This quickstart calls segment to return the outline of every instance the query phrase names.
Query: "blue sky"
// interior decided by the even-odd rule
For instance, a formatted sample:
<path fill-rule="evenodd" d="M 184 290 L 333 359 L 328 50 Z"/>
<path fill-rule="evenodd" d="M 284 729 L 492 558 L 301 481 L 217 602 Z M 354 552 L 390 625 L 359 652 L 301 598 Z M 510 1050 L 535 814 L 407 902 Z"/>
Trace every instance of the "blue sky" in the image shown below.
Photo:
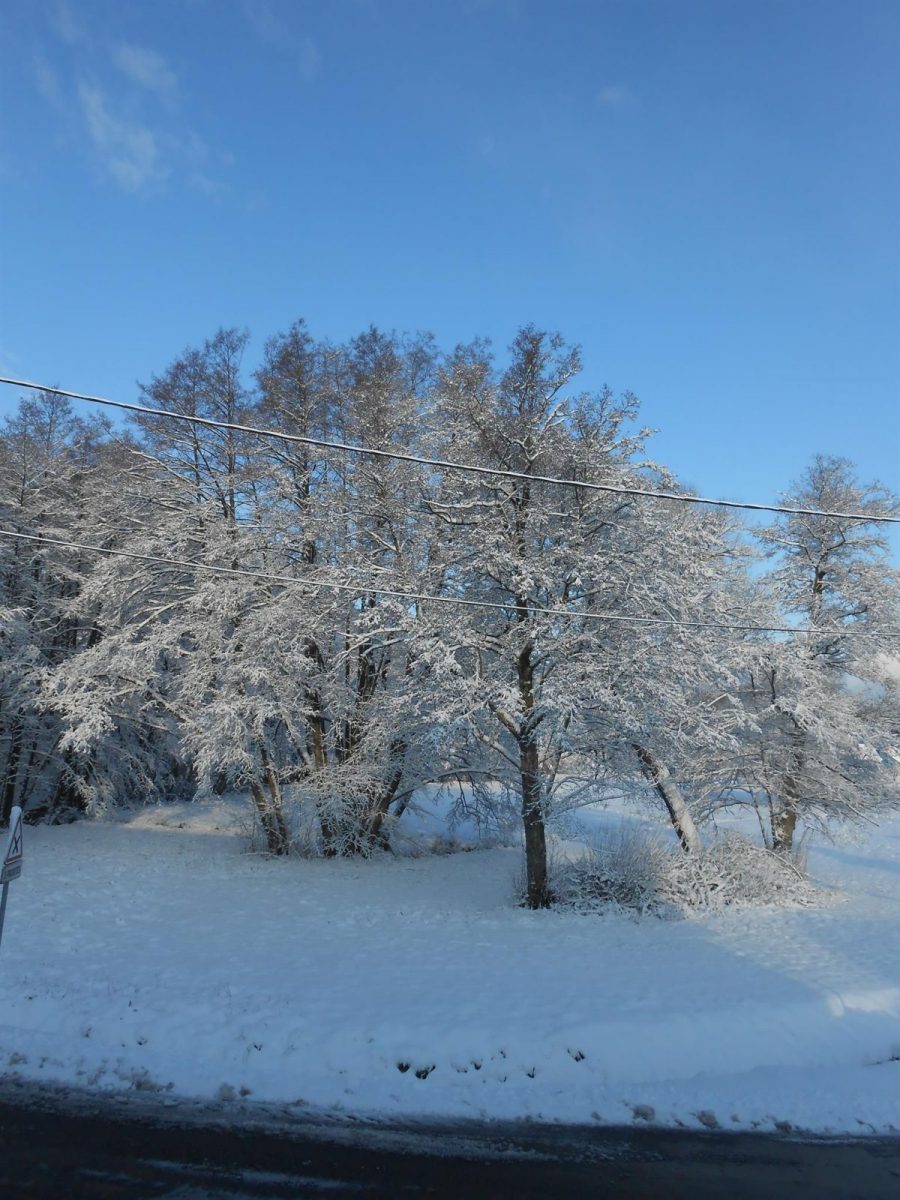
<path fill-rule="evenodd" d="M 5 372 L 133 400 L 140 380 L 224 324 L 251 328 L 251 364 L 266 337 L 304 315 L 315 334 L 342 339 L 367 326 L 432 330 L 445 346 L 483 333 L 502 349 L 524 321 L 559 330 L 584 348 L 584 384 L 637 392 L 646 422 L 660 430 L 654 453 L 706 493 L 771 500 L 817 451 L 847 454 L 867 476 L 900 484 L 900 5 L 894 0 L 342 0 L 46 0 L 3 0 L 0 59 L 0 368 Z M 0 388 L 0 414 L 14 406 L 16 394 Z"/>

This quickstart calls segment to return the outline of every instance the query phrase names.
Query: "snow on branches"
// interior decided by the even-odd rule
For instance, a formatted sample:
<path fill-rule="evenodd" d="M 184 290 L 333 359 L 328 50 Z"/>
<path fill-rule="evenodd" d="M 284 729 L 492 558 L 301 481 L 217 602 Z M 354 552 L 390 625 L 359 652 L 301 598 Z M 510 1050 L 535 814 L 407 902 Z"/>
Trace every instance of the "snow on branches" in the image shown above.
<path fill-rule="evenodd" d="M 687 856 L 703 854 L 703 821 L 738 794 L 760 805 L 769 849 L 789 850 L 796 824 L 870 818 L 897 800 L 898 682 L 889 636 L 898 634 L 898 578 L 872 516 L 897 512 L 897 501 L 882 486 L 861 486 L 844 460 L 819 458 L 786 499 L 792 506 L 863 513 L 859 519 L 789 516 L 751 534 L 715 509 L 577 486 L 590 480 L 633 489 L 679 490 L 676 478 L 649 457 L 635 397 L 578 391 L 579 353 L 558 336 L 525 326 L 500 364 L 484 341 L 441 353 L 430 337 L 401 337 L 372 328 L 344 345 L 314 340 L 302 322 L 270 340 L 252 379 L 243 368 L 247 334 L 227 329 L 181 355 L 142 389 L 149 407 L 363 448 L 361 454 L 142 414 L 128 434 L 76 417 L 58 396 L 26 401 L 0 434 L 0 509 L 7 529 L 144 556 L 141 560 L 28 542 L 0 544 L 0 770 L 5 814 L 15 802 L 53 819 L 108 803 L 243 789 L 270 853 L 367 854 L 390 847 L 392 825 L 418 786 L 457 781 L 474 805 L 515 794 L 526 852 L 525 903 L 540 908 L 554 900 L 546 849 L 554 821 L 608 783 L 651 792 Z M 386 459 L 364 451 L 398 450 L 429 463 Z M 764 631 L 796 622 L 811 632 L 793 637 Z M 442 464 L 457 461 L 482 468 L 477 476 Z"/>

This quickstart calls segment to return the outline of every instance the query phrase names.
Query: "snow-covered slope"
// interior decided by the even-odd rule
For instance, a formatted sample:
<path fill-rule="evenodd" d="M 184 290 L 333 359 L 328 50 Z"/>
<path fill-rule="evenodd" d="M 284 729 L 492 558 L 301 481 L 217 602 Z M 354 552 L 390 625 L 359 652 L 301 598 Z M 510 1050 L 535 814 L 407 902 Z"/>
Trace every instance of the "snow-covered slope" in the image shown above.
<path fill-rule="evenodd" d="M 811 871 L 834 895 L 819 909 L 741 911 L 674 921 L 524 911 L 512 903 L 520 855 L 509 847 L 364 862 L 273 860 L 247 854 L 226 806 L 190 805 L 147 810 L 126 821 L 27 830 L 25 872 L 12 886 L 0 959 L 0 1067 L 11 1074 L 107 1089 L 138 1088 L 185 1095 L 270 1101 L 359 1112 L 674 1123 L 859 1132 L 900 1128 L 900 820 L 881 825 L 863 842 L 814 848 Z"/>

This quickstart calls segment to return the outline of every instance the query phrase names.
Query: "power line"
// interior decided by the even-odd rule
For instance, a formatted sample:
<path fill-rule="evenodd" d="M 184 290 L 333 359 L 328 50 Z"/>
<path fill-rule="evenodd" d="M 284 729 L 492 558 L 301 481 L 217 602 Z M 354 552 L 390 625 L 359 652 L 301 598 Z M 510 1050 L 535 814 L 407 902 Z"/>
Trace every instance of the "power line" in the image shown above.
<path fill-rule="evenodd" d="M 515 603 L 502 603 L 387 589 L 381 587 L 345 584 L 233 567 L 227 567 L 112 548 L 0 529 L 0 536 L 25 541 L 183 569 L 203 571 L 221 576 L 240 577 L 293 586 L 303 586 L 347 592 L 357 595 L 366 592 L 391 598 L 424 603 L 440 603 L 472 608 L 507 612 L 518 607 Z M 829 628 L 758 626 L 684 620 L 672 618 L 646 617 L 590 611 L 577 612 L 570 609 L 538 607 L 527 604 L 529 614 L 630 624 L 706 629 L 736 633 L 779 633 L 797 635 L 830 636 L 871 638 L 900 636 L 891 634 L 879 635 L 863 631 Z"/>
<path fill-rule="evenodd" d="M 368 447 L 190 415 L 47 386 L 29 381 L 0 376 L 0 383 L 30 389 L 146 415 L 164 417 L 209 427 L 355 454 L 366 454 L 392 460 L 492 477 L 500 477 L 572 487 L 615 494 L 755 511 L 762 511 L 792 515 L 823 517 L 881 523 L 900 523 L 899 516 L 834 511 L 718 499 L 674 492 L 530 474 L 501 468 L 487 467 L 419 456 L 404 452 Z"/>

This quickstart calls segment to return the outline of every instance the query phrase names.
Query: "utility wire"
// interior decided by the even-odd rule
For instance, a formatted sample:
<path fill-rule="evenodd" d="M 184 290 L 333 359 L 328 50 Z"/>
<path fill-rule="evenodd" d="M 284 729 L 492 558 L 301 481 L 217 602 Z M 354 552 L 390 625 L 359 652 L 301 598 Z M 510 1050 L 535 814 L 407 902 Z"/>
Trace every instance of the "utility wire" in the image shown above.
<path fill-rule="evenodd" d="M 745 510 L 764 511 L 792 515 L 823 517 L 883 523 L 900 523 L 900 516 L 847 512 L 835 512 L 817 509 L 774 505 L 718 499 L 673 492 L 530 474 L 501 468 L 487 467 L 419 456 L 404 452 L 381 449 L 311 437 L 180 413 L 175 411 L 134 404 L 8 377 L 0 376 L 0 383 L 40 391 L 136 413 L 179 420 L 199 425 L 355 454 L 363 454 L 443 469 L 494 477 L 502 477 L 617 494 Z"/>
<path fill-rule="evenodd" d="M 198 570 L 222 576 L 247 578 L 293 586 L 303 586 L 354 593 L 368 592 L 391 598 L 426 603 L 441 603 L 479 609 L 507 611 L 520 607 L 514 603 L 502 603 L 387 589 L 377 586 L 344 584 L 233 567 L 225 567 L 188 560 L 171 558 L 0 529 L 0 536 L 35 543 L 85 551 L 93 553 L 193 571 Z M 718 630 L 734 633 L 778 633 L 802 635 L 874 638 L 900 636 L 891 634 L 879 635 L 862 631 L 831 628 L 758 626 L 684 620 L 672 618 L 646 617 L 590 611 L 577 612 L 570 609 L 537 607 L 530 604 L 526 606 L 530 614 L 631 624 Z"/>

